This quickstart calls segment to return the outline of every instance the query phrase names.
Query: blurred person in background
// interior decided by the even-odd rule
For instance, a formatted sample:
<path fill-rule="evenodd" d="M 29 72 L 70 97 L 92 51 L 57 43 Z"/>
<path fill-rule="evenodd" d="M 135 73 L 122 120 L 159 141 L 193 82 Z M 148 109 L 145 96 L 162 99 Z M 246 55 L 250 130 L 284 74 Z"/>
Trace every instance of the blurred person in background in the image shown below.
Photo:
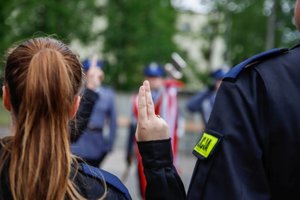
<path fill-rule="evenodd" d="M 207 123 L 215 101 L 216 94 L 218 90 L 222 80 L 226 73 L 226 69 L 220 68 L 210 73 L 210 76 L 212 80 L 212 84 L 209 87 L 202 90 L 194 95 L 187 101 L 186 106 L 187 110 L 194 113 L 195 112 L 199 112 L 201 116 L 204 126 L 205 127 Z"/>
<path fill-rule="evenodd" d="M 156 62 L 152 62 L 144 68 L 144 74 L 145 80 L 148 80 L 151 86 L 151 92 L 155 108 L 155 113 L 159 116 L 167 121 L 169 125 L 169 131 L 172 145 L 174 162 L 176 162 L 178 155 L 178 146 L 179 142 L 178 133 L 178 103 L 177 97 L 178 81 L 173 81 L 170 79 L 166 79 L 166 73 L 163 67 Z M 130 166 L 132 158 L 136 157 L 138 166 L 138 174 L 140 190 L 141 197 L 145 199 L 146 180 L 144 175 L 143 168 L 140 155 L 137 148 L 134 135 L 136 130 L 138 114 L 138 106 L 137 95 L 132 96 L 132 113 L 129 131 L 129 134 L 127 146 L 127 158 L 126 156 L 127 164 Z"/>
<path fill-rule="evenodd" d="M 102 163 L 107 155 L 112 151 L 114 143 L 116 138 L 117 126 L 117 118 L 115 100 L 115 95 L 114 91 L 110 88 L 102 85 L 104 78 L 103 66 L 103 62 L 100 61 L 94 56 L 92 60 L 86 59 L 83 63 L 84 70 L 87 71 L 92 65 L 97 66 L 96 67 L 99 72 L 99 81 L 94 91 L 99 97 L 95 104 L 92 112 L 87 126 L 80 138 L 76 142 L 72 144 L 71 149 L 74 154 L 82 158 L 89 164 L 98 168 Z"/>
<path fill-rule="evenodd" d="M 53 200 L 72 199 L 131 199 L 127 189 L 117 177 L 105 171 L 88 165 L 70 153 L 70 142 L 75 141 L 80 137 L 82 130 L 86 125 L 85 123 L 70 123 L 76 113 L 76 120 L 88 118 L 97 99 L 97 95 L 93 91 L 98 83 L 98 71 L 91 68 L 87 73 L 87 88 L 83 93 L 83 98 L 81 102 L 80 91 L 83 77 L 82 66 L 78 58 L 64 43 L 51 38 L 46 37 L 42 38 L 35 38 L 27 40 L 9 50 L 5 64 L 5 73 L 3 91 L 3 105 L 11 113 L 12 125 L 12 135 L 0 140 L 0 199 L 22 199 L 26 200 L 37 199 Z"/>

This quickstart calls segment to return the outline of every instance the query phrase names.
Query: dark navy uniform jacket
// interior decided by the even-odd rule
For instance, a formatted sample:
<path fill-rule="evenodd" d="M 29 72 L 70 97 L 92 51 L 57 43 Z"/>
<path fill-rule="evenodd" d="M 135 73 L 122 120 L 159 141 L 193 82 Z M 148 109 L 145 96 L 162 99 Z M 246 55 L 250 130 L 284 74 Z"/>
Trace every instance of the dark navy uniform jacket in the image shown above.
<path fill-rule="evenodd" d="M 139 146 L 145 167 L 145 172 L 148 186 L 146 194 L 149 199 L 172 199 L 235 200 L 300 199 L 300 72 L 300 46 L 290 49 L 273 50 L 251 58 L 232 69 L 223 81 L 217 95 L 214 107 L 206 130 L 192 152 L 198 157 L 188 191 L 186 196 L 181 180 L 172 164 L 171 151 L 169 140 L 165 140 L 153 142 L 140 142 Z"/>

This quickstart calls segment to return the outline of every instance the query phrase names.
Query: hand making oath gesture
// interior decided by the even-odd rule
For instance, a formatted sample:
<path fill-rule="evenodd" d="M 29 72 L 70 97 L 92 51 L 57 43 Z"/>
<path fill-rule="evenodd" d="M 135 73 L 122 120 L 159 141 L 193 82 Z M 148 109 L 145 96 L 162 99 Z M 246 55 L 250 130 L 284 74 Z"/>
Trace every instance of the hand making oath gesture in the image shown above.
<path fill-rule="evenodd" d="M 142 86 L 140 86 L 138 96 L 138 123 L 136 131 L 136 135 L 137 141 L 150 141 L 168 139 L 169 137 L 169 131 L 168 126 L 164 119 L 163 119 L 158 115 L 156 115 L 154 110 L 154 106 L 151 94 L 149 82 L 147 81 L 148 80 L 144 81 Z"/>

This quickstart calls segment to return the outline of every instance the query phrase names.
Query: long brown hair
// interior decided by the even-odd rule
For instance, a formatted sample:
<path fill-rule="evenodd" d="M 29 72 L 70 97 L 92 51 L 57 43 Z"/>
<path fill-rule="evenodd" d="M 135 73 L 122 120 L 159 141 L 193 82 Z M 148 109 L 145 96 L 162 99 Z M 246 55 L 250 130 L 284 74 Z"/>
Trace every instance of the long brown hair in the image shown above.
<path fill-rule="evenodd" d="M 36 38 L 25 41 L 8 53 L 5 69 L 5 85 L 8 89 L 13 115 L 14 133 L 6 144 L 7 152 L 9 159 L 9 179 L 11 192 L 14 199 L 22 199 L 26 200 L 33 199 L 63 199 L 67 197 L 71 199 L 80 199 L 81 197 L 70 179 L 71 165 L 73 161 L 70 150 L 69 137 L 69 128 L 68 124 L 71 117 L 70 114 L 76 95 L 78 95 L 82 81 L 82 68 L 80 62 L 77 57 L 66 45 L 59 41 L 51 38 Z"/>

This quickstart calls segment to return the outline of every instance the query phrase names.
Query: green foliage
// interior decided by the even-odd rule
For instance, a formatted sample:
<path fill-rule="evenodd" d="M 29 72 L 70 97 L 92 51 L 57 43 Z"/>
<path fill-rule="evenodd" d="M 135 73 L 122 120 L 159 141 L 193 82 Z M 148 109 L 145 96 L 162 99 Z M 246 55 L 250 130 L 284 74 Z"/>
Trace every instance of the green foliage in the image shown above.
<path fill-rule="evenodd" d="M 169 0 L 154 0 L 150 1 L 132 0 L 116 0 L 114 1 L 108 1 L 107 9 L 108 27 L 104 34 L 105 38 L 105 52 L 109 61 L 109 67 L 106 68 L 107 79 L 109 83 L 113 84 L 115 88 L 128 90 L 136 87 L 141 81 L 143 79 L 142 72 L 144 66 L 151 61 L 155 61 L 163 64 L 169 61 L 172 52 L 176 51 L 176 47 L 172 40 L 175 29 L 176 12 L 171 6 Z"/>
<path fill-rule="evenodd" d="M 242 10 L 244 11 L 235 12 L 231 12 L 227 11 L 227 21 L 228 26 L 226 32 L 227 45 L 228 49 L 228 58 L 233 61 L 233 63 L 239 62 L 252 55 L 259 52 L 264 51 L 265 47 L 266 28 L 267 22 L 267 17 L 263 15 L 261 8 L 263 7 L 263 1 L 254 1 L 250 4 L 244 6 L 247 7 Z"/>
<path fill-rule="evenodd" d="M 1 42 L 0 51 L 1 55 L 3 55 L 5 51 L 11 44 L 13 42 L 29 38 L 35 36 L 53 35 L 67 43 L 73 39 L 76 38 L 83 42 L 87 42 L 95 36 L 90 32 L 93 19 L 97 13 L 97 8 L 94 3 L 94 0 L 86 0 L 82 1 L 76 0 L 72 1 L 66 0 L 9 0 L 9 1 L 0 1 L 0 44 Z"/>
<path fill-rule="evenodd" d="M 3 106 L 2 104 L 0 107 L 0 128 L 5 127 L 9 127 L 9 126 L 11 122 L 10 114 Z M 2 101 L 2 99 L 0 99 L 1 103 Z M 2 132 L 0 135 L 0 137 L 2 133 L 3 134 Z"/>
<path fill-rule="evenodd" d="M 225 56 L 229 63 L 236 64 L 249 57 L 270 48 L 286 46 L 291 46 L 297 39 L 297 34 L 294 26 L 292 22 L 293 16 L 293 12 L 294 0 L 265 0 L 261 1 L 253 0 L 214 0 L 214 10 L 211 15 L 208 25 L 204 30 L 203 36 L 209 38 L 209 34 L 212 32 L 222 35 L 224 37 L 227 48 L 226 54 Z M 276 6 L 272 10 L 272 5 Z M 274 20 L 272 21 L 271 16 Z"/>
<path fill-rule="evenodd" d="M 7 19 L 10 14 L 10 12 L 13 8 L 13 4 L 12 1 L 0 1 L 0 11 L 1 9 L 0 16 L 0 56 L 1 61 L 2 55 L 3 55 L 5 50 L 10 44 L 12 40 L 11 41 L 12 28 L 13 27 L 9 26 Z M 0 68 L 1 70 L 1 66 Z"/>

